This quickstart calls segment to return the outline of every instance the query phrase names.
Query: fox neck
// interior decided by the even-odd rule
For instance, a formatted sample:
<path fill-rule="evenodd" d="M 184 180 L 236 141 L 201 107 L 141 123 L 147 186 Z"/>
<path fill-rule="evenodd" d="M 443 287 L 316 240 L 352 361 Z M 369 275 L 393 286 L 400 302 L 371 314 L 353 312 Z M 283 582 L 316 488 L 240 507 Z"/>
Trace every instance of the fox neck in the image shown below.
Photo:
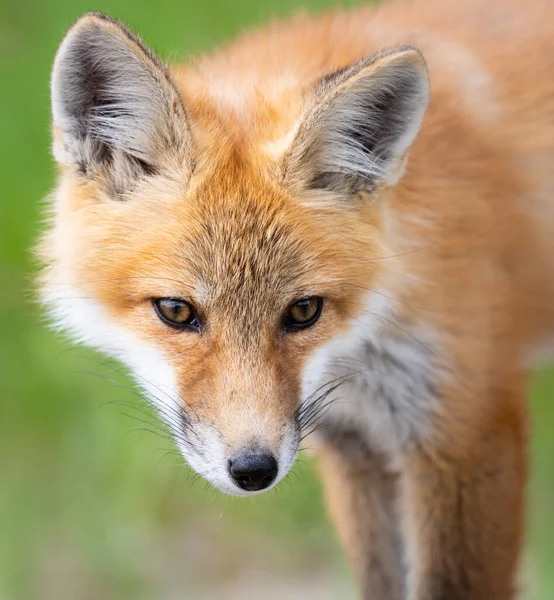
<path fill-rule="evenodd" d="M 365 444 L 365 448 L 385 456 L 392 462 L 410 447 L 415 440 L 424 438 L 430 433 L 431 417 L 438 403 L 434 387 L 443 368 L 443 361 L 437 348 L 437 333 L 430 324 L 409 319 L 394 310 L 394 302 L 385 290 L 375 290 L 367 294 L 363 314 L 351 324 L 351 328 L 316 351 L 306 368 L 303 381 L 303 397 L 309 402 L 317 398 L 317 390 L 338 386 L 325 398 L 328 405 L 319 434 L 329 441 L 343 447 L 348 445 L 348 438 L 352 433 L 357 440 L 355 446 L 359 452 L 361 439 Z"/>

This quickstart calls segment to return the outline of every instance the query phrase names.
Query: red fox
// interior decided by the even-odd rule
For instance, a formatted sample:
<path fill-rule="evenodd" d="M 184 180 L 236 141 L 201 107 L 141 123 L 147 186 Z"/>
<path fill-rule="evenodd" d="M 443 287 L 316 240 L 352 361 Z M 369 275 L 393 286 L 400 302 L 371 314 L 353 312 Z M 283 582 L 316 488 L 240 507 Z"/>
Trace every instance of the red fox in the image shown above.
<path fill-rule="evenodd" d="M 384 600 L 506 600 L 514 597 L 523 532 L 528 419 L 525 397 L 533 361 L 554 346 L 554 9 L 549 0 L 405 0 L 382 5 L 276 22 L 190 64 L 167 66 L 123 24 L 97 12 L 85 15 L 72 26 L 56 54 L 52 76 L 54 155 L 60 169 L 49 225 L 41 246 L 43 298 L 57 324 L 79 340 L 124 361 L 166 422 L 186 462 L 221 491 L 245 497 L 274 487 L 291 469 L 303 438 L 314 430 L 322 450 L 321 469 L 331 515 L 357 575 L 364 598 Z"/>

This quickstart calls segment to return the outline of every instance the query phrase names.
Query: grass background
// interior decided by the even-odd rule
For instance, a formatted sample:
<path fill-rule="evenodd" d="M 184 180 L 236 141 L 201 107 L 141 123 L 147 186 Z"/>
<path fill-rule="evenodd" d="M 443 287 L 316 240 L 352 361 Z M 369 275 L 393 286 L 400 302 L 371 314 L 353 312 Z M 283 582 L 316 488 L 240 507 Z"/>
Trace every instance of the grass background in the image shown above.
<path fill-rule="evenodd" d="M 40 230 L 41 200 L 53 185 L 54 171 L 50 155 L 49 73 L 55 49 L 71 22 L 87 10 L 102 10 L 129 23 L 164 57 L 176 60 L 207 49 L 272 15 L 288 14 L 300 4 L 292 0 L 210 0 L 200 3 L 183 0 L 113 0 L 107 1 L 1 0 L 0 5 L 0 600 L 132 599 L 235 598 L 355 598 L 355 591 L 325 515 L 311 458 L 296 468 L 294 477 L 275 492 L 249 501 L 226 498 L 198 482 L 191 487 L 190 474 L 163 440 L 148 433 L 115 402 L 128 400 L 132 395 L 93 374 L 112 374 L 112 367 L 99 356 L 71 346 L 48 331 L 32 301 L 34 264 L 30 250 Z M 534 418 L 527 575 L 533 591 L 528 597 L 543 600 L 554 598 L 554 376 L 544 373 L 536 378 L 531 397 Z M 302 7 L 317 8 L 333 5 L 333 0 L 302 0 Z"/>

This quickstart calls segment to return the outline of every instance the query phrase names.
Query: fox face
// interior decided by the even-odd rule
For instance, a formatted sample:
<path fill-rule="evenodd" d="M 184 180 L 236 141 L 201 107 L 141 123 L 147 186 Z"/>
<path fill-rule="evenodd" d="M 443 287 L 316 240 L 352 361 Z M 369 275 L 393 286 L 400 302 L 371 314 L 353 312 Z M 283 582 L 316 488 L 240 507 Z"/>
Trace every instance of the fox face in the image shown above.
<path fill-rule="evenodd" d="M 190 465 L 224 493 L 250 495 L 278 484 L 293 464 L 302 438 L 316 427 L 330 394 L 353 374 L 333 377 L 332 363 L 342 359 L 335 340 L 355 338 L 356 326 L 366 307 L 366 289 L 378 287 L 385 273 L 387 223 L 381 200 L 400 179 L 407 153 L 421 123 L 427 102 L 427 76 L 424 62 L 416 49 L 403 48 L 357 61 L 295 90 L 277 115 L 261 98 L 252 115 L 238 118 L 184 78 L 179 84 L 142 41 L 120 24 L 102 15 L 90 14 L 73 25 L 57 53 L 52 78 L 54 153 L 62 174 L 53 199 L 53 217 L 40 250 L 45 263 L 42 294 L 56 321 L 76 338 L 125 362 L 172 432 L 175 442 Z"/>

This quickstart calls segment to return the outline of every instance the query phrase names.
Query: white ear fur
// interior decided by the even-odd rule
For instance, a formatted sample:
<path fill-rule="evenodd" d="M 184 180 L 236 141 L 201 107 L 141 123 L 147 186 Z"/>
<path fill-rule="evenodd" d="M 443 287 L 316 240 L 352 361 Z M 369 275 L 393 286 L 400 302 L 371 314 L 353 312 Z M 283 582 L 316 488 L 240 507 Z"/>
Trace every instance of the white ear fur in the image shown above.
<path fill-rule="evenodd" d="M 346 196 L 362 191 L 370 191 L 380 184 L 393 185 L 401 177 L 407 153 L 419 130 L 428 102 L 429 89 L 427 68 L 419 51 L 410 47 L 401 47 L 360 61 L 349 67 L 323 78 L 316 87 L 295 138 L 285 158 L 285 183 L 299 191 L 310 189 L 322 189 Z"/>
<path fill-rule="evenodd" d="M 139 38 L 121 24 L 99 13 L 90 13 L 81 18 L 69 31 L 58 50 L 53 67 L 51 85 L 53 118 L 55 131 L 54 156 L 60 162 L 74 164 L 85 174 L 93 172 L 100 166 L 121 171 L 117 176 L 120 180 L 133 173 L 148 174 L 159 169 L 169 154 L 186 164 L 190 159 L 190 136 L 186 113 L 179 94 L 166 68 Z"/>

